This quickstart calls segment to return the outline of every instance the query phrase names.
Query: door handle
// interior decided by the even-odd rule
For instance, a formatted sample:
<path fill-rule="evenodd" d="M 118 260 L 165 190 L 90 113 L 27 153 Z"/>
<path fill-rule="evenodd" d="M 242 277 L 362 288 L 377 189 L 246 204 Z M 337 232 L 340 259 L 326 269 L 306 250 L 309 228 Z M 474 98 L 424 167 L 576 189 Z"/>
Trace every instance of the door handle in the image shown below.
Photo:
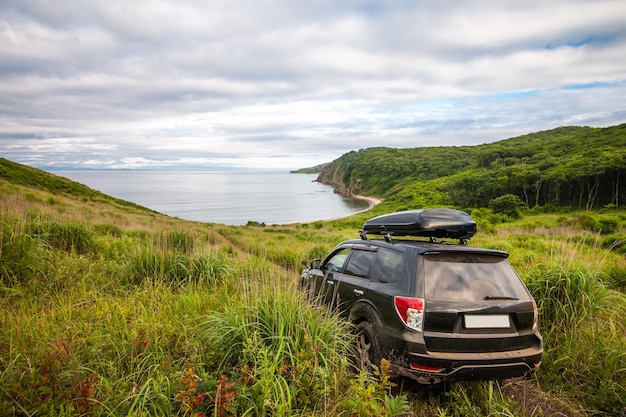
<path fill-rule="evenodd" d="M 353 292 L 356 296 L 361 296 L 365 293 L 363 291 L 358 289 L 354 289 Z"/>
<path fill-rule="evenodd" d="M 331 280 L 327 280 L 327 282 L 326 280 L 327 284 L 333 286 L 335 282 Z"/>

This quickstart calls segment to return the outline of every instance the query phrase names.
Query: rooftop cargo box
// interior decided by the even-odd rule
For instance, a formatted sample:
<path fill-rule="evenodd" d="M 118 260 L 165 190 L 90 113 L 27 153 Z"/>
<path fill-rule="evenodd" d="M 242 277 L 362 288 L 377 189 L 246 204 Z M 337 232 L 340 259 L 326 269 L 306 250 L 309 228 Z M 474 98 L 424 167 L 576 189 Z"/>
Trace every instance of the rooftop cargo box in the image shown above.
<path fill-rule="evenodd" d="M 439 238 L 469 239 L 476 233 L 476 223 L 469 214 L 457 210 L 442 208 L 432 208 L 434 209 L 411 210 L 382 215 L 371 219 L 365 222 L 363 226 L 363 232 L 366 234 L 390 234 L 394 236 L 415 236 Z"/>

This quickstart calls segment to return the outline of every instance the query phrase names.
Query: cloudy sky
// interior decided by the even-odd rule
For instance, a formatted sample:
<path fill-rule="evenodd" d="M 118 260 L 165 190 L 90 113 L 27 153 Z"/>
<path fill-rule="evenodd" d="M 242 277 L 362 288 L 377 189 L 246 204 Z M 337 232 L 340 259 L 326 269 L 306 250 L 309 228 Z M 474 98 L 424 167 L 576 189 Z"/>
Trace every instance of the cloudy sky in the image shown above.
<path fill-rule="evenodd" d="M 626 0 L 477 1 L 239 0 L 0 0 L 0 157 L 49 170 L 72 168 L 215 169 L 224 167 L 299 168 L 330 161 L 349 151 L 375 146 L 406 147 L 479 144 L 566 125 L 603 127 L 626 123 Z"/>

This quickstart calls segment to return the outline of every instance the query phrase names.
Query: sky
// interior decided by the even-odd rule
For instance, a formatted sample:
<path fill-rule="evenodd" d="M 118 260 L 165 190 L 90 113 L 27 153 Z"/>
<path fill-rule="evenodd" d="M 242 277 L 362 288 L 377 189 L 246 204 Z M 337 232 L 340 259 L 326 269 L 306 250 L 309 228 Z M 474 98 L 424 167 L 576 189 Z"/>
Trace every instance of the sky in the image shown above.
<path fill-rule="evenodd" d="M 191 170 L 245 169 L 296 169 L 329 162 L 349 151 L 378 146 L 405 148 L 413 147 L 476 145 L 563 126 L 608 127 L 626 122 L 626 1 L 426 0 L 403 1 L 267 0 L 0 0 L 0 157 L 50 171 L 66 169 L 168 169 Z"/>

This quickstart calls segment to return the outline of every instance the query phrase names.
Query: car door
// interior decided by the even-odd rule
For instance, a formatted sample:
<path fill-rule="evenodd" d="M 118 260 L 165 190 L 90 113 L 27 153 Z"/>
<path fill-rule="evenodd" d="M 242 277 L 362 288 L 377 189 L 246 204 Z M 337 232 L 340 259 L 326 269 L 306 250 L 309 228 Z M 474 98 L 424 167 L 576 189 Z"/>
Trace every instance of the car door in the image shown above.
<path fill-rule="evenodd" d="M 326 257 L 318 269 L 311 269 L 309 272 L 309 291 L 316 301 L 322 304 L 331 304 L 335 283 L 334 274 L 338 273 L 343 270 L 346 261 L 350 252 L 350 247 L 340 247 Z"/>
<path fill-rule="evenodd" d="M 357 245 L 352 248 L 342 271 L 333 274 L 329 281 L 333 282 L 333 292 L 326 295 L 331 297 L 329 304 L 338 308 L 341 314 L 347 317 L 354 304 L 367 296 L 367 292 L 370 281 L 369 276 L 370 271 L 376 257 L 377 249 L 378 248 L 364 245 Z"/>

